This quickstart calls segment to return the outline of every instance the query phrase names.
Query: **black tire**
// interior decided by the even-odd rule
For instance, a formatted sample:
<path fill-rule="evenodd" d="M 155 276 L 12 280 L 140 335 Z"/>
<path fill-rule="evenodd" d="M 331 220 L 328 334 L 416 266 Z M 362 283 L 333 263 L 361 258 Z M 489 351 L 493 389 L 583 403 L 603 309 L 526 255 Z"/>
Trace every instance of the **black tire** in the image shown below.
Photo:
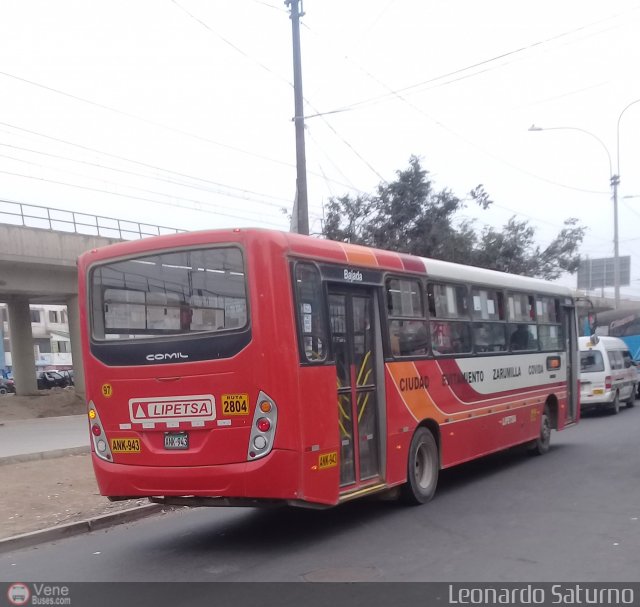
<path fill-rule="evenodd" d="M 411 442 L 408 459 L 407 482 L 401 487 L 401 500 L 405 503 L 411 505 L 418 505 L 426 503 L 434 497 L 438 481 L 439 467 L 439 453 L 436 440 L 431 431 L 425 427 L 419 427 L 416 431 Z"/>
<path fill-rule="evenodd" d="M 618 414 L 620 410 L 620 406 L 619 393 L 616 391 L 614 399 L 610 406 L 610 411 L 612 415 L 616 415 Z"/>
<path fill-rule="evenodd" d="M 629 398 L 626 402 L 627 409 L 628 408 L 634 407 L 636 395 L 637 389 L 637 384 L 634 384 L 633 387 L 631 394 Z"/>
<path fill-rule="evenodd" d="M 6 387 L 2 386 L 0 386 L 0 395 L 4 395 L 8 393 L 8 391 Z"/>
<path fill-rule="evenodd" d="M 549 410 L 547 405 L 544 406 L 540 421 L 540 430 L 538 438 L 530 444 L 529 452 L 533 455 L 543 455 L 547 453 L 550 447 L 551 427 L 551 420 Z"/>

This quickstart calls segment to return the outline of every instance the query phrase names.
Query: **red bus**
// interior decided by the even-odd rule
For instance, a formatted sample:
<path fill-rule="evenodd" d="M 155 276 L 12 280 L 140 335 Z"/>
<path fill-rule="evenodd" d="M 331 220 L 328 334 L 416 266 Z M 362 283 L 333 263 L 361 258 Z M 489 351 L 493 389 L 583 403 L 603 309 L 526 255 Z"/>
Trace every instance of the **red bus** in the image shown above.
<path fill-rule="evenodd" d="M 577 325 L 571 290 L 545 281 L 299 235 L 256 229 L 238 229 L 178 234 L 120 243 L 85 253 L 78 261 L 83 347 L 93 464 L 101 493 L 114 500 L 142 496 L 164 503 L 203 505 L 258 505 L 277 502 L 303 506 L 332 506 L 358 497 L 392 489 L 410 503 L 424 503 L 433 497 L 440 470 L 522 443 L 541 455 L 549 449 L 550 432 L 578 422 Z"/>

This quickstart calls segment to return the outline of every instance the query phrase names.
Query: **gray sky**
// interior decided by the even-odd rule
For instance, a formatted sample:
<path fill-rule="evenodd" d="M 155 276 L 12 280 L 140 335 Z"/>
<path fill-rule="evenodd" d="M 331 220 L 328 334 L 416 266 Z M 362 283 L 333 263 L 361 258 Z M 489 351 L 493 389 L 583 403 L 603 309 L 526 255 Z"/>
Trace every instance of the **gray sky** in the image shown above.
<path fill-rule="evenodd" d="M 532 221 L 544 246 L 570 216 L 579 217 L 589 230 L 582 253 L 596 258 L 613 255 L 613 211 L 609 187 L 609 151 L 614 174 L 618 164 L 616 125 L 623 109 L 640 98 L 639 0 L 571 0 L 525 3 L 512 0 L 305 0 L 302 33 L 303 76 L 307 115 L 334 112 L 308 119 L 306 130 L 311 232 L 321 231 L 322 205 L 333 195 L 373 191 L 382 180 L 392 180 L 413 153 L 420 156 L 439 187 L 448 187 L 461 197 L 481 182 L 497 204 L 487 212 L 469 206 L 464 215 L 478 218 L 478 224 L 502 225 L 514 214 Z M 291 209 L 295 188 L 291 32 L 289 16 L 281 0 L 150 0 L 70 1 L 1 0 L 0 31 L 0 198 L 187 229 L 251 226 L 287 229 L 288 221 L 279 208 Z M 620 121 L 620 254 L 632 256 L 632 283 L 622 294 L 640 294 L 640 103 L 629 107 Z M 563 130 L 528 132 L 532 123 L 544 127 L 572 127 L 589 131 Z"/>

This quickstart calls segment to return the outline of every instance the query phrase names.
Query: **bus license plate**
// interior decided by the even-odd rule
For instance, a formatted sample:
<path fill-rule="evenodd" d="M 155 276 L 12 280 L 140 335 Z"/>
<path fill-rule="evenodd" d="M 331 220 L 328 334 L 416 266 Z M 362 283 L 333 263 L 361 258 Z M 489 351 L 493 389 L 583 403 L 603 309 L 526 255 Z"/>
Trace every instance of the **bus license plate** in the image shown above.
<path fill-rule="evenodd" d="M 114 438 L 110 440 L 111 444 L 111 451 L 114 453 L 140 453 L 141 451 L 140 438 Z"/>
<path fill-rule="evenodd" d="M 167 432 L 164 436 L 164 448 L 170 450 L 185 450 L 189 448 L 189 438 L 187 432 Z"/>

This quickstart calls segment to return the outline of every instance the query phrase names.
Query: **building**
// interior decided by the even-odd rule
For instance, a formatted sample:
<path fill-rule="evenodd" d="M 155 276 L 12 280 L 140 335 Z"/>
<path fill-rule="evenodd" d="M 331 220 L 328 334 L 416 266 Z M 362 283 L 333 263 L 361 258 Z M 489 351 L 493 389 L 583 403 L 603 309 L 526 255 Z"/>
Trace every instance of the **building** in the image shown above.
<path fill-rule="evenodd" d="M 73 368 L 67 309 L 65 305 L 54 305 L 30 304 L 31 325 L 33 341 L 34 362 L 38 370 L 61 370 Z M 6 304 L 0 303 L 0 371 L 10 372 L 12 367 L 10 329 Z"/>

